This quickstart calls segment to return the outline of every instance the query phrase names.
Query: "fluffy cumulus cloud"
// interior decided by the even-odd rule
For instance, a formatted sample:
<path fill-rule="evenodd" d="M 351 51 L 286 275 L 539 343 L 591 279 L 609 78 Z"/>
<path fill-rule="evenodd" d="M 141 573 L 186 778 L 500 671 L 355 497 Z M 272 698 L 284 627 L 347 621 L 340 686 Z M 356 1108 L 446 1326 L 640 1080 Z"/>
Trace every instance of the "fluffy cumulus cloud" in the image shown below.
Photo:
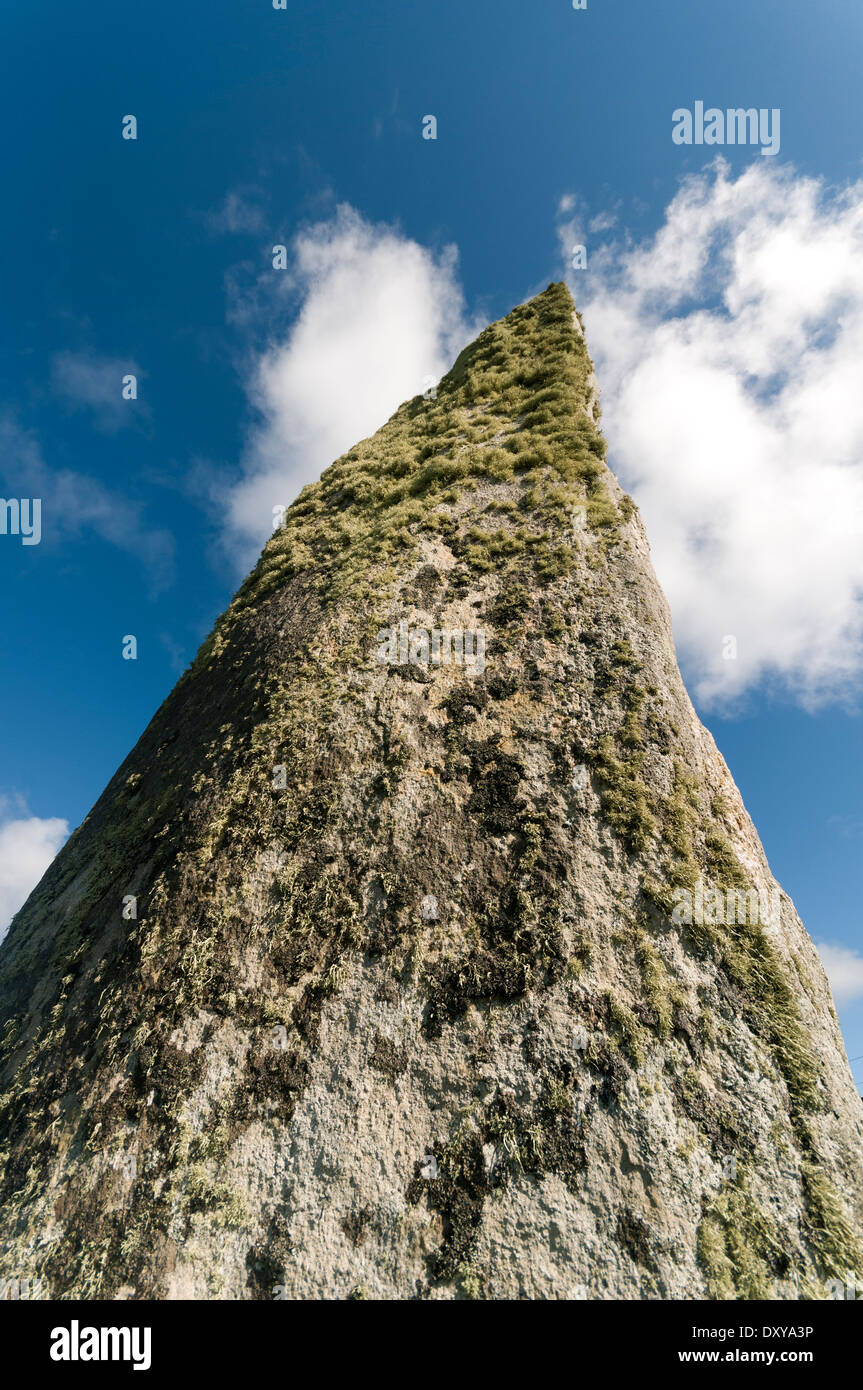
<path fill-rule="evenodd" d="M 683 183 L 658 232 L 642 242 L 618 235 L 597 244 L 599 223 L 575 203 L 562 205 L 560 233 L 568 264 L 574 242 L 589 245 L 588 271 L 568 274 L 586 325 L 601 384 L 611 463 L 642 508 L 659 576 L 670 601 L 680 656 L 698 695 L 705 704 L 732 704 L 757 683 L 773 684 L 809 705 L 848 696 L 858 686 L 863 656 L 863 333 L 863 182 L 839 191 L 761 160 L 734 179 L 722 162 Z"/>
<path fill-rule="evenodd" d="M 0 797 L 0 941 L 5 937 L 11 920 L 43 875 L 70 833 L 68 822 L 60 818 L 40 818 L 21 813 L 22 808 L 13 809 L 9 801 Z"/>
<path fill-rule="evenodd" d="M 256 359 L 248 383 L 257 418 L 243 462 L 243 477 L 228 494 L 226 538 L 237 562 L 244 566 L 254 559 L 272 526 L 273 507 L 287 504 L 330 463 L 359 440 L 375 432 L 405 399 L 415 396 L 443 374 L 477 327 L 466 321 L 453 247 L 436 254 L 389 226 L 371 225 L 350 207 L 342 206 L 333 218 L 301 231 L 290 245 L 288 270 L 273 273 L 276 293 L 288 297 L 296 311 L 281 340 L 271 343 Z M 257 315 L 268 312 L 268 299 L 259 282 L 254 300 Z M 233 309 L 236 321 L 246 320 L 248 304 Z"/>
<path fill-rule="evenodd" d="M 863 999 L 863 957 L 852 949 L 836 943 L 818 942 L 817 947 L 831 986 L 837 1008 L 842 1008 Z"/>

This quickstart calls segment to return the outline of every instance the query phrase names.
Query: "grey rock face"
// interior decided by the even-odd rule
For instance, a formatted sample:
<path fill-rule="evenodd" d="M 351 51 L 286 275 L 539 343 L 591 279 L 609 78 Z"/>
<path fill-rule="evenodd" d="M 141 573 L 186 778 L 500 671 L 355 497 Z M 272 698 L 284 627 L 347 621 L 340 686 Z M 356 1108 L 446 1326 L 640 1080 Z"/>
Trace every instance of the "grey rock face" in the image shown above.
<path fill-rule="evenodd" d="M 605 465 L 597 392 L 579 321 L 564 286 L 555 286 L 479 335 L 429 401 L 418 396 L 301 495 L 214 633 L 15 921 L 0 954 L 0 1273 L 45 1280 L 56 1298 L 825 1298 L 861 1264 L 861 1114 L 821 962 L 790 901 L 776 883 L 725 763 L 692 708 L 678 672 L 667 606 L 655 580 L 640 516 Z"/>

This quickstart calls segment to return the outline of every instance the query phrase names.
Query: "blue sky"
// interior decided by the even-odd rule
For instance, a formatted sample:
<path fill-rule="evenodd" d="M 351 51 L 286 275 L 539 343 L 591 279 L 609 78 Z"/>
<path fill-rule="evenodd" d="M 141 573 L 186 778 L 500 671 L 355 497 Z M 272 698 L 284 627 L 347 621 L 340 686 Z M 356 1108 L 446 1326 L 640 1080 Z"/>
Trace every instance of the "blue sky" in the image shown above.
<path fill-rule="evenodd" d="M 0 535 L 0 619 L 2 632 L 0 838 L 25 875 L 80 821 L 225 606 L 267 531 L 268 459 L 289 457 L 281 502 L 335 453 L 383 422 L 402 379 L 389 355 L 439 371 L 473 329 L 566 274 L 584 314 L 600 371 L 612 464 L 641 502 L 674 616 L 690 690 L 734 773 L 776 873 L 814 937 L 859 952 L 861 880 L 860 576 L 852 545 L 863 455 L 853 387 L 837 366 L 853 359 L 862 259 L 858 228 L 861 109 L 859 74 L 863 13 L 857 0 L 590 1 L 582 13 L 565 0 L 353 4 L 255 1 L 30 6 L 9 0 L 0 23 L 7 70 L 0 98 L 4 132 L 0 375 L 0 493 L 45 499 L 40 545 Z M 725 148 L 726 173 L 708 172 L 695 203 L 680 204 L 681 181 L 705 171 L 718 151 L 671 142 L 672 111 L 696 102 L 782 110 L 780 155 Z M 667 315 L 631 289 L 651 278 L 669 301 L 668 276 L 677 279 L 687 359 L 705 367 L 688 385 L 691 415 L 673 420 L 660 456 L 652 390 L 621 349 L 619 326 L 643 355 L 668 351 Z M 329 350 L 327 308 L 370 269 L 392 278 L 393 296 L 410 310 L 385 342 L 364 351 L 363 299 L 351 335 Z M 736 419 L 733 452 L 745 474 L 720 495 L 693 492 L 701 438 L 725 418 L 728 381 L 752 398 Z M 295 358 L 304 344 L 335 407 L 332 421 L 311 407 L 300 428 L 282 403 L 305 395 Z M 684 253 L 706 226 L 734 253 L 735 268 L 688 277 Z M 863 983 L 846 960 L 842 1017 L 851 1056 L 863 1052 Z M 742 505 L 759 520 L 761 543 L 703 534 L 698 507 L 745 531 Z M 840 318 L 847 340 L 842 358 L 823 358 L 840 387 L 828 401 L 810 342 L 828 343 Z M 720 636 L 741 629 L 741 658 L 730 686 L 713 658 Z M 807 327 L 803 348 L 777 316 L 781 302 Z M 588 270 L 572 273 L 567 252 L 576 239 L 589 247 Z M 846 525 L 819 549 L 823 505 Z M 118 401 L 121 376 L 139 377 L 138 401 Z M 289 272 L 276 282 L 273 245 L 289 247 Z M 663 264 L 662 228 L 683 238 Z M 122 117 L 137 116 L 138 140 L 121 139 Z M 122 638 L 137 636 L 138 660 L 121 659 Z M 422 117 L 436 115 L 438 139 L 422 140 Z M 826 261 L 843 271 L 833 286 L 819 280 Z M 663 501 L 672 489 L 686 501 L 671 517 Z M 417 322 L 430 295 L 435 308 L 427 332 Z M 791 509 L 777 522 L 770 487 Z M 761 343 L 767 366 L 740 349 Z M 818 398 L 831 421 L 819 437 Z M 817 240 L 818 266 L 799 249 Z"/>

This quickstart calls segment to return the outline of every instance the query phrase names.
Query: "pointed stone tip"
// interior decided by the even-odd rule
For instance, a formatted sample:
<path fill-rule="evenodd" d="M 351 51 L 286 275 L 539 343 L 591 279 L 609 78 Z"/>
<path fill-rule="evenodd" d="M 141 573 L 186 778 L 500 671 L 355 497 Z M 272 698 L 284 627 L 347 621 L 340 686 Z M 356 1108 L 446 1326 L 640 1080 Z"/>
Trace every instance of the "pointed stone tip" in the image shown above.
<path fill-rule="evenodd" d="M 488 324 L 461 351 L 449 373 L 444 376 L 443 381 L 457 379 L 460 370 L 502 327 L 511 328 L 533 314 L 538 316 L 535 322 L 537 326 L 547 329 L 571 324 L 576 338 L 583 339 L 583 327 L 568 285 L 563 281 L 552 281 L 539 293 L 513 306 L 506 314 Z M 540 334 L 536 341 L 537 348 L 541 351 L 545 348 L 545 335 Z"/>
<path fill-rule="evenodd" d="M 565 281 L 551 281 L 546 289 L 526 300 L 509 312 L 514 313 L 519 309 L 530 305 L 543 306 L 548 306 L 558 303 L 565 304 L 568 309 L 575 310 L 575 305 L 570 290 Z"/>
<path fill-rule="evenodd" d="M 564 280 L 550 282 L 545 291 L 542 291 L 538 298 L 547 295 L 551 296 L 556 295 L 563 297 L 572 303 L 572 296 L 568 286 Z"/>

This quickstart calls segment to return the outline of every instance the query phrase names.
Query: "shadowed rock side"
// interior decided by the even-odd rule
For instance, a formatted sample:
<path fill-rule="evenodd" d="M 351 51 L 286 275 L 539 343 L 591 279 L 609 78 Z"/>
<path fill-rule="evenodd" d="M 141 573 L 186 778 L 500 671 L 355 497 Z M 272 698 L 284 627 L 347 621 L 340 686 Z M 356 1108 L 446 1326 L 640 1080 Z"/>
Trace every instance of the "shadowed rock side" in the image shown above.
<path fill-rule="evenodd" d="M 197 658 L 15 920 L 1 953 L 0 1274 L 44 1279 L 55 1298 L 822 1298 L 860 1262 L 862 1120 L 823 969 L 789 899 L 779 891 L 726 765 L 695 715 L 677 669 L 669 618 L 637 511 L 606 467 L 592 365 L 566 288 L 556 284 L 479 335 L 429 400 L 417 396 L 303 492 Z M 486 664 L 380 661 L 380 629 L 409 629 L 484 633 Z M 709 890 L 773 904 L 763 921 L 723 922 Z"/>

